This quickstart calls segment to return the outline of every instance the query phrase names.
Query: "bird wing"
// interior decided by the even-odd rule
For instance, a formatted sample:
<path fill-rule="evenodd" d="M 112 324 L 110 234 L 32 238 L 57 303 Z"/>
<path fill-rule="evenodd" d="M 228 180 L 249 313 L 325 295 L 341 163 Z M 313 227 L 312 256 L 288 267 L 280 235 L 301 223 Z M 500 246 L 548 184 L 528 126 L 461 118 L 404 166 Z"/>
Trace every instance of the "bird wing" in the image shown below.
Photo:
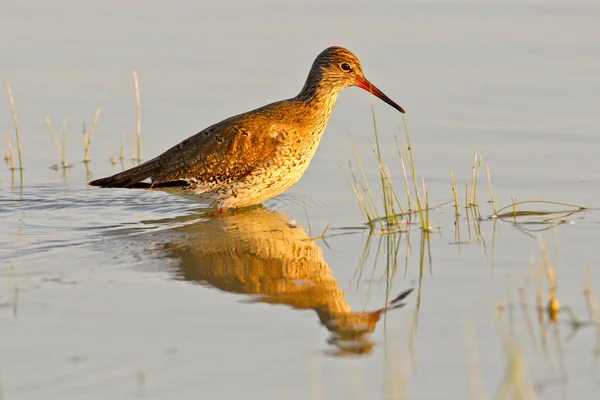
<path fill-rule="evenodd" d="M 278 135 L 273 134 L 280 127 L 260 115 L 243 114 L 222 121 L 205 129 L 180 143 L 159 156 L 154 161 L 153 172 L 150 176 L 152 180 L 152 186 L 171 181 L 185 180 L 197 186 L 220 186 L 237 181 L 248 175 L 257 168 L 268 165 L 275 156 L 278 148 Z"/>
<path fill-rule="evenodd" d="M 152 181 L 151 187 L 185 180 L 199 189 L 203 187 L 210 188 L 226 185 L 244 178 L 258 168 L 265 167 L 272 162 L 280 148 L 281 142 L 287 137 L 296 133 L 289 123 L 284 122 L 289 113 L 282 106 L 283 102 L 277 102 L 246 113 L 229 118 L 213 125 L 188 138 L 160 155 L 137 166 L 112 176 L 92 181 L 89 185 L 105 187 L 149 187 L 141 181 L 150 177 Z"/>

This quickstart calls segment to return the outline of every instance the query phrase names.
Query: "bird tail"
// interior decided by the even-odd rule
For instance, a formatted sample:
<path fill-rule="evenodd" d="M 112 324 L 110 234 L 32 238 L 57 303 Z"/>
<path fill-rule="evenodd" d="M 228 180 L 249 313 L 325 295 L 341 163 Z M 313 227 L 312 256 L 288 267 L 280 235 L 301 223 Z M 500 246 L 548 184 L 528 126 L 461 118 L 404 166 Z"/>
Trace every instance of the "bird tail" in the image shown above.
<path fill-rule="evenodd" d="M 155 172 L 156 164 L 152 160 L 148 162 L 111 176 L 91 181 L 88 185 L 112 188 L 135 188 L 150 187 L 151 185 L 147 183 L 140 182 L 152 176 Z"/>

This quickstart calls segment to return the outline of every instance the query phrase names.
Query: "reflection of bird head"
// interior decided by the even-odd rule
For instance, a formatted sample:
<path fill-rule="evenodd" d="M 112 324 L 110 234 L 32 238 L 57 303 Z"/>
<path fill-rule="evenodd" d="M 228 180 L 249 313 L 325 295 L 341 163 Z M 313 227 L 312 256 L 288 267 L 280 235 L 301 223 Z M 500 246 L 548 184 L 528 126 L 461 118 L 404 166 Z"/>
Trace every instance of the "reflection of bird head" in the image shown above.
<path fill-rule="evenodd" d="M 331 333 L 328 343 L 340 348 L 336 355 L 363 354 L 370 352 L 374 346 L 374 342 L 370 340 L 370 335 L 375 329 L 377 323 L 382 315 L 387 312 L 394 309 L 403 307 L 406 304 L 402 302 L 414 289 L 410 289 L 403 292 L 391 301 L 387 307 L 371 312 L 353 312 L 342 314 L 326 315 L 328 314 L 319 314 L 321 321 Z"/>

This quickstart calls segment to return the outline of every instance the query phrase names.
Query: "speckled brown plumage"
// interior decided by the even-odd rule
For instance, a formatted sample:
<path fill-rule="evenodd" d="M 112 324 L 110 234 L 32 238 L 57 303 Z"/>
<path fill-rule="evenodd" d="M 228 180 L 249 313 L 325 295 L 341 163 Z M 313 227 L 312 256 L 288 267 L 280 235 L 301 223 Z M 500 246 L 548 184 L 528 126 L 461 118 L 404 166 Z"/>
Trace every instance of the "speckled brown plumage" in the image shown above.
<path fill-rule="evenodd" d="M 303 88 L 297 96 L 228 118 L 207 128 L 178 144 L 157 157 L 138 166 L 109 177 L 92 181 L 90 185 L 106 187 L 143 187 L 142 181 L 150 177 L 148 188 L 168 187 L 185 195 L 194 195 L 199 201 L 218 207 L 221 212 L 230 207 L 242 207 L 258 204 L 283 192 L 297 182 L 303 174 L 314 154 L 336 101 L 338 92 L 345 87 L 358 86 L 374 94 L 393 107 L 404 113 L 403 109 L 386 96 L 364 77 L 359 60 L 349 51 L 341 47 L 329 47 L 316 57 Z"/>

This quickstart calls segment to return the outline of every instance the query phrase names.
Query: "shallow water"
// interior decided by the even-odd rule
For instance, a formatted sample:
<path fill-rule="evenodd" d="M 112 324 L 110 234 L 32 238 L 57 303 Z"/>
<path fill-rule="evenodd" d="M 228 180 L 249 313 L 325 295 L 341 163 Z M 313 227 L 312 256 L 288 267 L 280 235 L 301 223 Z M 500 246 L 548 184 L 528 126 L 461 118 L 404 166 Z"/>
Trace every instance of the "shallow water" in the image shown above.
<path fill-rule="evenodd" d="M 539 398 L 594 398 L 599 389 L 597 328 L 585 325 L 572 339 L 569 313 L 564 309 L 555 325 L 541 324 L 535 311 L 540 234 L 544 239 L 555 270 L 559 302 L 583 321 L 589 318 L 583 287 L 589 266 L 592 295 L 600 292 L 597 252 L 600 216 L 595 209 L 570 215 L 554 224 L 529 224 L 487 219 L 492 213 L 484 169 L 479 182 L 480 221 L 469 219 L 461 208 L 458 237 L 451 203 L 431 212 L 432 234 L 423 236 L 416 225 L 397 235 L 370 235 L 362 226 L 360 206 L 340 169 L 355 159 L 348 133 L 355 139 L 371 183 L 377 182 L 378 168 L 370 149 L 373 132 L 369 95 L 354 88 L 343 91 L 314 160 L 302 180 L 288 192 L 255 209 L 215 217 L 205 215 L 197 203 L 159 192 L 89 188 L 85 182 L 121 170 L 108 161 L 111 152 L 118 156 L 123 131 L 128 159 L 136 117 L 131 70 L 139 72 L 142 108 L 142 155 L 148 159 L 202 128 L 229 115 L 296 94 L 315 55 L 329 44 L 345 45 L 361 58 L 367 77 L 405 109 L 419 176 L 424 176 L 431 205 L 452 200 L 450 169 L 457 175 L 461 202 L 475 151 L 483 152 L 500 206 L 515 200 L 553 200 L 598 208 L 598 106 L 600 55 L 600 7 L 594 1 L 554 1 L 528 3 L 449 1 L 402 3 L 301 2 L 275 6 L 269 2 L 224 2 L 210 6 L 195 2 L 104 3 L 100 9 L 79 2 L 2 4 L 0 8 L 0 76 L 12 86 L 20 124 L 25 171 L 0 173 L 0 392 L 5 399 L 157 398 L 366 399 L 388 398 L 465 399 L 478 387 L 491 399 L 500 388 L 509 364 L 501 338 L 504 329 L 520 344 L 527 378 Z M 407 200 L 394 138 L 403 122 L 396 112 L 377 100 L 375 106 L 383 154 L 403 203 Z M 68 120 L 67 158 L 75 167 L 62 172 L 47 169 L 60 160 L 44 122 L 47 115 L 57 128 L 64 117 Z M 93 140 L 89 170 L 82 164 L 81 121 L 89 126 L 97 106 L 103 108 Z M 412 287 L 403 308 L 377 314 L 394 297 Z M 12 131 L 10 104 L 4 102 L 0 131 Z M 526 287 L 521 307 L 518 287 Z M 328 225 L 325 240 L 317 239 Z"/>

